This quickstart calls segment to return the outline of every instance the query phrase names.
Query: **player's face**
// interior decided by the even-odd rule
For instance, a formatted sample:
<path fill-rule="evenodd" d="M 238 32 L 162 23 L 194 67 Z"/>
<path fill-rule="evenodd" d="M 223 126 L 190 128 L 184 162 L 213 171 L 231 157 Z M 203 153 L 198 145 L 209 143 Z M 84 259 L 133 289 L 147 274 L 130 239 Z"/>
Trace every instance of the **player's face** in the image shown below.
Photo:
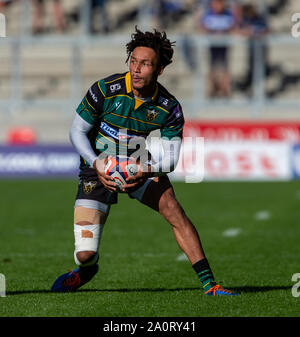
<path fill-rule="evenodd" d="M 221 13 L 223 12 L 225 8 L 225 4 L 223 0 L 213 0 L 211 3 L 211 7 L 214 12 L 217 13 Z"/>
<path fill-rule="evenodd" d="M 145 47 L 136 47 L 131 55 L 129 68 L 130 70 L 132 87 L 135 94 L 135 91 L 140 93 L 150 91 L 154 89 L 158 76 L 163 72 L 163 68 L 158 66 L 158 58 L 155 51 L 151 48 Z"/>

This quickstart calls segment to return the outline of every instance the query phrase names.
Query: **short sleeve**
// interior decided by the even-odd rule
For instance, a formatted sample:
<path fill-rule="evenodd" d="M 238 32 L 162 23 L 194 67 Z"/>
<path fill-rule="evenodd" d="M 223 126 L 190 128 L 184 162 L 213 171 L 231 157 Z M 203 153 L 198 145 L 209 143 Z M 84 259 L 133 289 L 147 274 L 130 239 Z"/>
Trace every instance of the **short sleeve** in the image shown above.
<path fill-rule="evenodd" d="M 94 83 L 89 89 L 77 108 L 76 111 L 84 120 L 90 124 L 94 125 L 95 123 L 103 113 L 103 107 L 105 96 L 105 85 L 102 80 Z"/>
<path fill-rule="evenodd" d="M 170 112 L 166 119 L 164 125 L 161 130 L 161 137 L 171 139 L 175 137 L 177 137 L 182 138 L 183 134 L 184 120 L 183 112 L 180 104 L 178 102 Z"/>

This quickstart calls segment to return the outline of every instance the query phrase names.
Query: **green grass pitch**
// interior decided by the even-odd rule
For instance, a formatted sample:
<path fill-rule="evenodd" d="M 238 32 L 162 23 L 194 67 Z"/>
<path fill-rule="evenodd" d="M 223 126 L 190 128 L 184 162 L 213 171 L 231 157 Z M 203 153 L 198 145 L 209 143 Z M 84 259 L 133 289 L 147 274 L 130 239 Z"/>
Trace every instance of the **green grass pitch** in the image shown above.
<path fill-rule="evenodd" d="M 6 277 L 6 297 L 0 297 L 0 317 L 41 316 L 63 317 L 69 316 L 126 317 L 223 317 L 300 316 L 299 306 L 300 298 L 292 295 L 292 275 L 300 272 L 299 258 L 300 254 L 299 234 L 300 204 L 300 182 L 206 182 L 198 184 L 173 183 L 177 197 L 198 230 L 207 256 L 217 281 L 227 288 L 240 292 L 241 296 L 225 298 L 203 296 L 199 281 L 190 264 L 177 246 L 170 227 L 158 214 L 125 195 L 120 195 L 118 206 L 113 206 L 103 234 L 100 249 L 100 269 L 95 278 L 76 293 L 58 294 L 50 292 L 50 288 L 56 277 L 76 267 L 73 258 L 73 205 L 77 181 L 67 180 L 1 180 L 0 184 L 2 193 L 1 199 L 0 248 L 0 272 Z"/>

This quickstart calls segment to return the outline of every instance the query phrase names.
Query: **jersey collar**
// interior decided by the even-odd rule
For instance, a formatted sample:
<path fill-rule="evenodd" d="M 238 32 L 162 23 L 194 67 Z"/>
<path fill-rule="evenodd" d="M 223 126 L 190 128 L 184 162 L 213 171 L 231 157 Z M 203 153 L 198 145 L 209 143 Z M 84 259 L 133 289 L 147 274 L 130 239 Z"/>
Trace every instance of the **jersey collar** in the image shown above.
<path fill-rule="evenodd" d="M 127 94 L 132 94 L 130 95 L 134 96 L 132 91 L 131 82 L 131 77 L 130 72 L 127 72 L 125 76 L 125 78 L 126 90 Z M 159 88 L 158 89 L 158 85 L 156 82 L 156 89 L 152 98 L 152 102 L 155 101 L 156 98 L 158 94 Z"/>

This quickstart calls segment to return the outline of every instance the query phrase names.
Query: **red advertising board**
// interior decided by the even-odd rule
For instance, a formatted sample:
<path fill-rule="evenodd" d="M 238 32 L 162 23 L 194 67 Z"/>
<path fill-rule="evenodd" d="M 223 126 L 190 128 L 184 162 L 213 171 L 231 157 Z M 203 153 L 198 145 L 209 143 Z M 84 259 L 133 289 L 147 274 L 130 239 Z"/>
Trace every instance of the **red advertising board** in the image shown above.
<path fill-rule="evenodd" d="M 260 121 L 257 122 L 249 121 L 186 121 L 184 129 L 184 137 L 202 137 L 206 140 L 232 141 L 243 140 L 277 140 L 295 142 L 300 142 L 300 121 L 266 121 L 268 122 Z"/>
<path fill-rule="evenodd" d="M 186 121 L 184 129 L 184 143 L 191 138 L 194 139 L 201 138 L 204 144 L 203 148 L 199 149 L 184 147 L 184 153 L 186 158 L 197 153 L 199 157 L 202 155 L 204 164 L 202 177 L 206 180 L 224 179 L 237 180 L 279 180 L 284 180 L 291 179 L 293 175 L 291 167 L 292 149 L 294 144 L 300 143 L 300 121 L 218 121 L 200 120 L 198 121 Z M 184 177 L 186 166 L 180 166 L 181 160 L 175 172 L 175 177 Z M 197 176 L 202 176 L 198 172 Z"/>

